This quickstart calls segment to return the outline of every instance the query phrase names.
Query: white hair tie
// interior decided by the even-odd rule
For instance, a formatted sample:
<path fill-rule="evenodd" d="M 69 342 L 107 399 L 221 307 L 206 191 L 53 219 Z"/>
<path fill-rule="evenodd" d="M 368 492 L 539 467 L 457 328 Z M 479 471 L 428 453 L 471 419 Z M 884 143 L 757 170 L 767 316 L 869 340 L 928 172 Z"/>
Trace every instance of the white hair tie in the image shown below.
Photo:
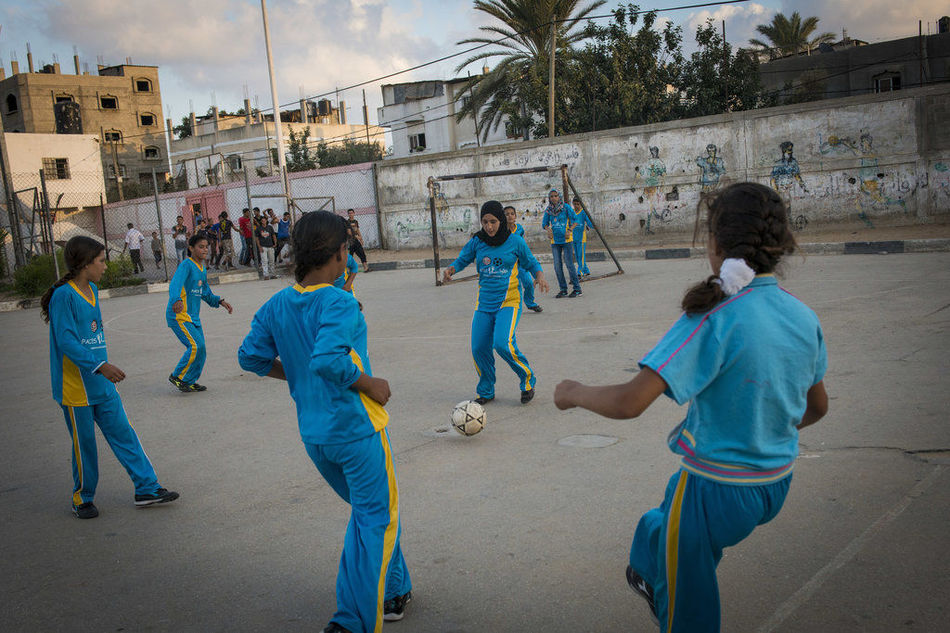
<path fill-rule="evenodd" d="M 713 281 L 720 285 L 726 295 L 731 296 L 735 295 L 748 285 L 755 278 L 756 274 L 754 270 L 741 258 L 727 258 L 722 263 L 718 278 Z"/>

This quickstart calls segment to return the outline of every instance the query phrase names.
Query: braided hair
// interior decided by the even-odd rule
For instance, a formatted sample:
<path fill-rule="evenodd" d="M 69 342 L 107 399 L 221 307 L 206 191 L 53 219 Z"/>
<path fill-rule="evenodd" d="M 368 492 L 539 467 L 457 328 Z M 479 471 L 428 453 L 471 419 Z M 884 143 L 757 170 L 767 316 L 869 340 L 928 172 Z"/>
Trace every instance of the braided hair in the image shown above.
<path fill-rule="evenodd" d="M 45 322 L 49 323 L 49 305 L 53 294 L 56 289 L 74 279 L 83 268 L 94 261 L 105 248 L 103 244 L 92 238 L 85 236 L 76 236 L 67 241 L 63 251 L 67 271 L 65 275 L 57 281 L 45 292 L 40 301 L 41 309 L 41 315 Z"/>
<path fill-rule="evenodd" d="M 786 207 L 780 195 L 774 190 L 761 184 L 749 182 L 742 182 L 731 185 L 700 201 L 700 207 L 705 206 L 708 211 L 709 235 L 714 238 L 718 253 L 721 257 L 743 259 L 758 274 L 773 273 L 783 256 L 794 252 L 797 244 L 789 225 Z M 681 307 L 688 315 L 706 313 L 726 297 L 721 286 L 715 282 L 719 277 L 712 275 L 705 280 L 691 287 L 682 299 Z"/>
<path fill-rule="evenodd" d="M 343 217 L 327 211 L 306 212 L 295 224 L 292 236 L 293 251 L 296 260 L 295 277 L 298 282 L 302 281 L 310 271 L 325 265 L 347 240 L 347 222 Z"/>

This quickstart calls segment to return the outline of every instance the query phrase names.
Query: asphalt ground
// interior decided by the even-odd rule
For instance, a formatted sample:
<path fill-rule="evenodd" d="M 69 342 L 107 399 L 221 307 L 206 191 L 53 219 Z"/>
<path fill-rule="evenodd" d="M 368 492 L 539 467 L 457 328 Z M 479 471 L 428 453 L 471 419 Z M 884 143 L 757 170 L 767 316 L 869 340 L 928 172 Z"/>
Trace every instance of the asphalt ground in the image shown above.
<path fill-rule="evenodd" d="M 0 447 L 0 629 L 7 631 L 320 631 L 334 611 L 336 571 L 349 511 L 311 465 L 297 434 L 294 410 L 284 383 L 247 374 L 237 365 L 236 352 L 256 308 L 289 279 L 217 286 L 236 311 L 202 310 L 209 356 L 202 379 L 209 391 L 185 395 L 173 390 L 166 378 L 184 349 L 164 323 L 164 294 L 110 298 L 101 303 L 111 360 L 128 374 L 119 393 L 163 484 L 181 493 L 181 499 L 166 506 L 136 509 L 130 480 L 100 436 L 99 519 L 80 522 L 70 513 L 70 441 L 60 409 L 50 396 L 46 327 L 35 308 L 0 314 L 3 443 Z M 484 432 L 468 439 L 446 430 L 453 404 L 473 396 L 476 378 L 468 348 L 474 283 L 434 287 L 432 269 L 360 273 L 355 290 L 365 307 L 374 372 L 391 381 L 390 428 L 400 485 L 403 548 L 412 577 L 414 599 L 404 620 L 384 628 L 405 633 L 654 631 L 644 603 L 627 588 L 623 572 L 639 515 L 658 504 L 678 461 L 666 448 L 665 436 L 686 412 L 664 397 L 635 421 L 610 421 L 582 411 L 558 412 L 551 398 L 556 381 L 567 377 L 600 384 L 630 380 L 637 362 L 675 321 L 684 288 L 709 273 L 703 259 L 623 261 L 626 274 L 584 284 L 582 298 L 557 300 L 541 294 L 542 314 L 523 314 L 517 340 L 539 377 L 537 398 L 522 407 L 515 375 L 499 360 L 497 393 Z M 780 516 L 725 553 L 719 571 L 724 632 L 945 631 L 950 595 L 950 428 L 947 423 L 950 302 L 950 252 L 908 254 L 792 257 L 783 285 L 817 311 L 824 328 L 831 363 L 825 381 L 832 400 L 828 417 L 805 431 L 790 493 Z M 594 274 L 611 269 L 597 261 Z"/>

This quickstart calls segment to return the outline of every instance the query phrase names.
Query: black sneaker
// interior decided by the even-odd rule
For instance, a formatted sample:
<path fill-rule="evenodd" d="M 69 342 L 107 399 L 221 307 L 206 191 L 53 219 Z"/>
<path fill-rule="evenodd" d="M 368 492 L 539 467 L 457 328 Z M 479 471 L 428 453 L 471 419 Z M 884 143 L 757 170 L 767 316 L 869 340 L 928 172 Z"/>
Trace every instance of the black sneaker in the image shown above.
<path fill-rule="evenodd" d="M 152 494 L 143 495 L 135 494 L 135 505 L 140 507 L 171 502 L 179 498 L 179 493 L 162 488 L 160 488 Z"/>
<path fill-rule="evenodd" d="M 537 313 L 539 313 L 543 311 L 542 307 L 537 304 L 533 306 L 527 306 L 529 310 L 531 310 Z"/>
<path fill-rule="evenodd" d="M 568 296 L 568 294 L 566 290 L 561 290 L 556 296 L 555 294 L 555 299 L 562 298 L 564 298 Z"/>
<path fill-rule="evenodd" d="M 476 403 L 480 405 L 484 405 L 493 400 L 494 400 L 494 397 L 484 397 L 480 396 L 472 400 Z"/>
<path fill-rule="evenodd" d="M 351 633 L 349 630 L 344 628 L 335 622 L 331 621 L 328 626 L 323 629 L 323 633 Z"/>
<path fill-rule="evenodd" d="M 399 621 L 404 617 L 406 606 L 412 601 L 412 591 L 406 593 L 384 602 L 384 613 L 383 617 L 384 621 Z"/>
<path fill-rule="evenodd" d="M 659 621 L 657 615 L 654 598 L 654 590 L 629 564 L 626 569 L 626 576 L 629 586 L 642 597 L 645 599 L 650 609 L 652 621 L 659 626 Z"/>
<path fill-rule="evenodd" d="M 76 507 L 75 504 L 72 508 L 73 513 L 80 519 L 92 519 L 99 516 L 99 512 L 96 506 L 91 502 L 85 502 Z"/>
<path fill-rule="evenodd" d="M 176 375 L 171 374 L 168 378 L 169 382 L 177 388 L 181 389 L 182 385 L 182 381 L 175 376 Z"/>
<path fill-rule="evenodd" d="M 526 404 L 532 400 L 535 394 L 535 389 L 530 389 L 521 392 L 521 403 Z"/>
<path fill-rule="evenodd" d="M 207 387 L 204 386 L 197 383 L 186 383 L 182 382 L 178 386 L 179 390 L 185 393 L 200 392 L 206 391 Z"/>
<path fill-rule="evenodd" d="M 575 298 L 582 295 L 582 291 L 578 289 L 579 290 L 574 290 L 567 296 L 570 298 Z"/>

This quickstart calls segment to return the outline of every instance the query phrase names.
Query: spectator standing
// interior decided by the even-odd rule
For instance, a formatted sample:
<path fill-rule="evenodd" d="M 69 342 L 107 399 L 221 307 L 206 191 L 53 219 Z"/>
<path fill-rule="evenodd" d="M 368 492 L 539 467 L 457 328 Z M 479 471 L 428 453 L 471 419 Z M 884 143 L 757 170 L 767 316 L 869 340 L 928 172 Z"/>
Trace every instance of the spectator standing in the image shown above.
<path fill-rule="evenodd" d="M 206 233 L 209 243 L 209 252 L 208 267 L 216 269 L 218 268 L 217 262 L 220 262 L 219 249 L 219 225 L 216 223 L 212 223 L 212 219 L 210 217 L 206 222 Z"/>
<path fill-rule="evenodd" d="M 172 233 L 175 244 L 177 260 L 178 265 L 187 257 L 187 242 L 189 237 L 188 230 L 183 221 L 183 216 L 178 215 L 176 224 L 173 228 Z"/>
<path fill-rule="evenodd" d="M 288 243 L 290 236 L 290 222 L 291 216 L 290 212 L 285 212 L 282 219 L 277 222 L 277 239 L 276 256 L 275 260 L 278 264 L 283 262 L 282 253 L 284 246 Z"/>
<path fill-rule="evenodd" d="M 144 235 L 134 227 L 132 223 L 127 223 L 127 232 L 125 236 L 125 243 L 123 247 L 123 254 L 128 247 L 133 267 L 135 273 L 144 272 L 144 267 L 141 261 L 141 249 L 145 239 Z"/>
<path fill-rule="evenodd" d="M 349 240 L 349 253 L 357 255 L 363 265 L 363 272 L 369 272 L 369 267 L 363 245 L 363 239 L 359 227 L 359 222 L 355 218 L 355 212 L 352 208 L 347 210 L 348 217 L 347 224 L 347 229 Z"/>
<path fill-rule="evenodd" d="M 153 231 L 152 233 L 151 248 L 154 258 L 156 269 L 159 269 L 162 258 L 163 247 L 161 239 L 158 236 L 157 232 Z"/>
<path fill-rule="evenodd" d="M 251 220 L 249 208 L 242 209 L 242 216 L 239 220 L 239 227 L 242 245 L 242 248 L 239 260 L 239 264 L 247 266 L 253 257 L 251 242 L 253 235 L 251 227 Z"/>
<path fill-rule="evenodd" d="M 260 258 L 263 278 L 268 279 L 273 279 L 278 277 L 274 274 L 274 249 L 276 245 L 276 232 L 273 226 L 268 222 L 266 218 L 262 218 L 256 229 L 256 236 L 260 250 Z"/>
<path fill-rule="evenodd" d="M 235 268 L 233 261 L 234 256 L 233 237 L 234 224 L 229 218 L 226 212 L 222 212 L 219 216 L 219 231 L 220 239 L 218 261 L 219 266 L 222 258 L 225 260 L 225 270 L 230 270 Z"/>

